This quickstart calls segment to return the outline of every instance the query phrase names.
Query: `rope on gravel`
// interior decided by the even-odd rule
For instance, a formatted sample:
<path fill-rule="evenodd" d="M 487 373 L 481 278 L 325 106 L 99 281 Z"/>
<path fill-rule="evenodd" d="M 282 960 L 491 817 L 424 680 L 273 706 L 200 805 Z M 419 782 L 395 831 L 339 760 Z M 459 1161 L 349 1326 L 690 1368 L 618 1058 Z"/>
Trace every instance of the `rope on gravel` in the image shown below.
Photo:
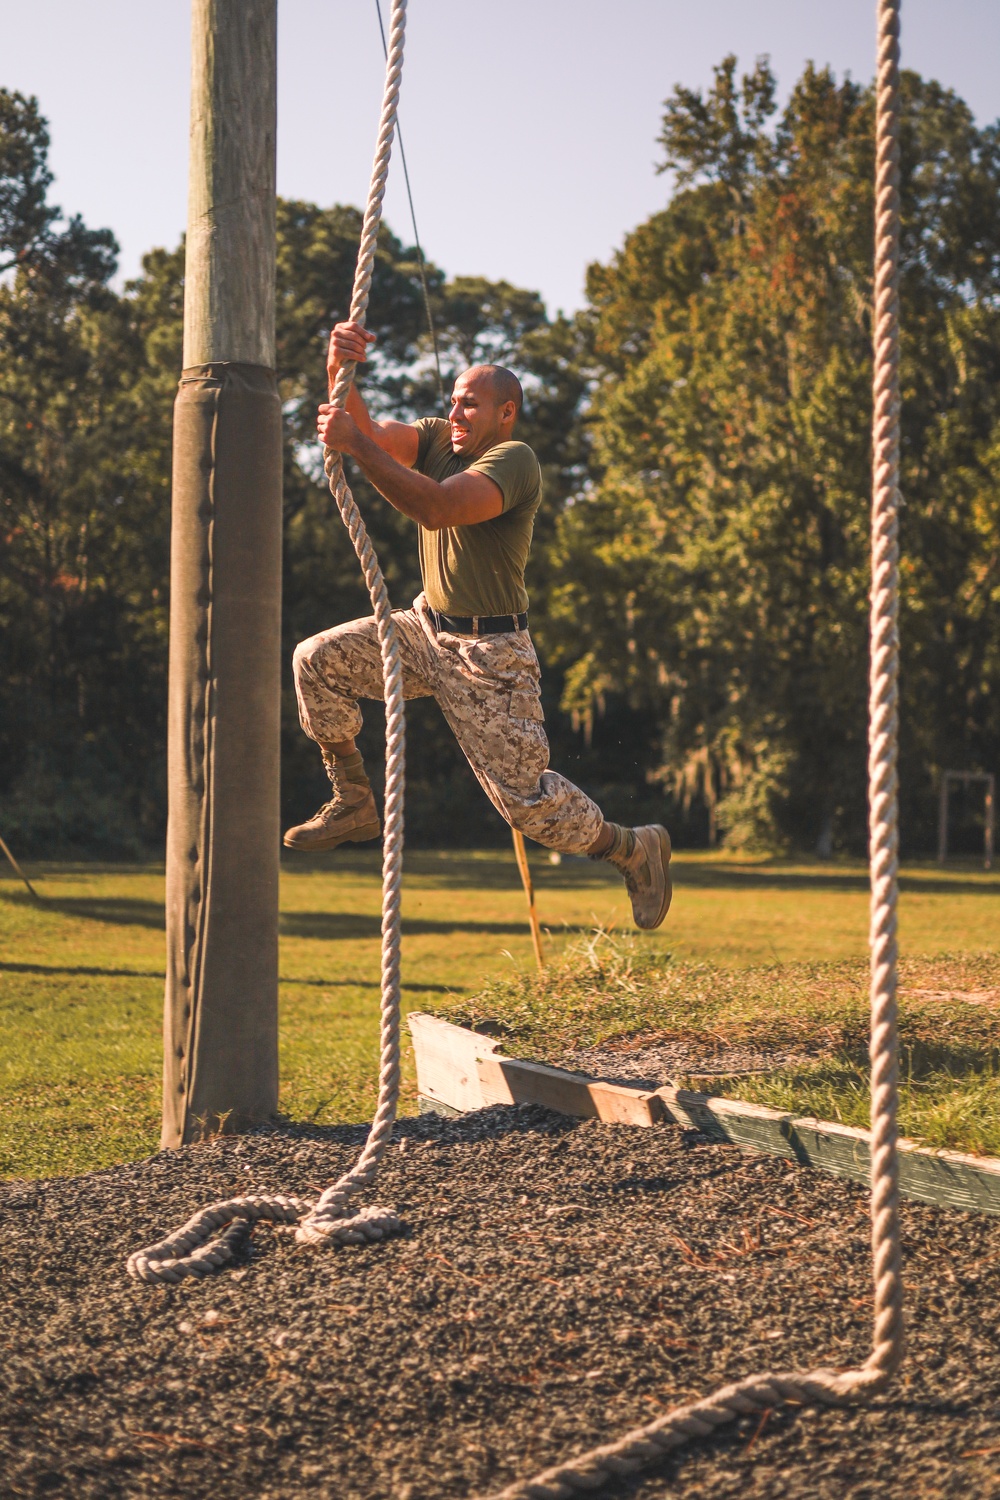
<path fill-rule="evenodd" d="M 400 966 L 405 734 L 401 661 L 386 585 L 361 515 L 345 478 L 341 454 L 325 448 L 323 468 L 361 565 L 376 619 L 383 666 L 386 713 L 386 767 L 384 809 L 380 1065 L 377 1107 L 364 1147 L 354 1166 L 314 1202 L 283 1196 L 250 1195 L 213 1204 L 195 1214 L 179 1231 L 129 1257 L 126 1269 L 133 1278 L 152 1283 L 175 1283 L 190 1275 L 207 1275 L 229 1261 L 246 1242 L 256 1221 L 263 1219 L 282 1224 L 297 1224 L 296 1239 L 308 1243 L 358 1244 L 377 1242 L 401 1231 L 401 1222 L 387 1209 L 370 1206 L 353 1215 L 345 1213 L 352 1198 L 372 1182 L 390 1140 L 397 1110 L 400 1081 Z M 403 57 L 407 0 L 392 0 L 382 110 L 354 281 L 350 318 L 365 325 L 386 181 L 395 131 Z M 334 406 L 344 407 L 356 371 L 353 361 L 339 369 L 330 400 Z"/>
<path fill-rule="evenodd" d="M 789 1402 L 836 1405 L 861 1400 L 884 1389 L 899 1366 L 903 1350 L 901 1251 L 898 1209 L 896 969 L 897 959 L 897 777 L 899 377 L 899 44 L 901 0 L 878 0 L 878 68 L 876 106 L 876 192 L 871 635 L 869 718 L 869 821 L 871 888 L 870 950 L 871 954 L 871 1234 L 874 1289 L 873 1348 L 863 1366 L 842 1372 L 820 1369 L 804 1373 L 766 1373 L 733 1383 L 692 1404 L 673 1409 L 652 1423 L 496 1493 L 491 1500 L 567 1500 L 581 1493 L 592 1494 L 613 1478 L 637 1472 L 691 1438 L 705 1436 L 740 1417 Z"/>

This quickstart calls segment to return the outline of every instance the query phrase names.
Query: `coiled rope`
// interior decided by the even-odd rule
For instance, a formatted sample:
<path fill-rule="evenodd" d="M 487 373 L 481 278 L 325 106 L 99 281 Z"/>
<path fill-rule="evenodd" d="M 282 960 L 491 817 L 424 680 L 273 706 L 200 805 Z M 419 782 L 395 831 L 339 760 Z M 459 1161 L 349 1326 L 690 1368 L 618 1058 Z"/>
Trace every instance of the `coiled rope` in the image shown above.
<path fill-rule="evenodd" d="M 209 1274 L 234 1257 L 258 1220 L 297 1225 L 296 1238 L 301 1242 L 347 1244 L 376 1242 L 400 1231 L 401 1223 L 389 1210 L 372 1206 L 350 1216 L 347 1212 L 351 1199 L 372 1182 L 389 1143 L 397 1110 L 400 1080 L 400 967 L 405 735 L 401 660 L 385 581 L 358 508 L 345 477 L 341 454 L 328 448 L 324 454 L 325 473 L 362 568 L 375 615 L 383 666 L 386 717 L 386 766 L 384 808 L 380 1067 L 377 1106 L 366 1142 L 354 1166 L 315 1201 L 283 1196 L 247 1195 L 210 1205 L 193 1216 L 179 1231 L 129 1257 L 126 1269 L 133 1278 L 152 1283 L 177 1282 L 187 1276 Z M 381 117 L 354 281 L 350 318 L 364 326 L 397 113 L 404 45 L 406 0 L 392 0 Z M 335 406 L 344 407 L 356 371 L 354 361 L 339 369 L 329 401 Z"/>
<path fill-rule="evenodd" d="M 878 0 L 878 35 L 871 632 L 869 724 L 869 819 L 871 886 L 871 1233 L 874 1291 L 873 1347 L 866 1362 L 855 1370 L 765 1373 L 733 1383 L 602 1446 L 497 1492 L 492 1500 L 567 1500 L 642 1469 L 692 1438 L 707 1436 L 730 1421 L 788 1402 L 838 1405 L 875 1395 L 889 1383 L 903 1356 L 903 1326 L 897 1156 L 896 936 L 898 884 L 897 779 L 899 371 L 899 41 L 901 0 Z M 372 1181 L 391 1134 L 399 1089 L 399 912 L 402 848 L 403 718 L 399 656 L 384 580 L 336 452 L 326 451 L 325 471 L 365 573 L 376 617 L 384 667 L 387 733 L 382 971 L 382 1044 L 378 1107 L 365 1147 L 353 1169 L 313 1203 L 295 1198 L 253 1195 L 210 1206 L 168 1239 L 129 1258 L 129 1274 L 149 1282 L 175 1282 L 190 1274 L 205 1274 L 231 1259 L 259 1219 L 298 1224 L 297 1238 L 311 1242 L 357 1243 L 381 1239 L 399 1227 L 388 1211 L 371 1207 L 348 1219 L 343 1213 L 353 1196 Z M 393 0 L 383 109 L 352 300 L 351 317 L 364 323 L 399 91 L 407 0 Z M 347 365 L 339 372 L 330 401 L 343 406 L 355 371 Z"/>
<path fill-rule="evenodd" d="M 899 377 L 899 45 L 901 0 L 878 0 L 878 64 L 876 106 L 876 170 L 871 638 L 869 713 L 869 770 L 871 1093 L 871 1232 L 874 1290 L 873 1346 L 865 1364 L 853 1370 L 765 1373 L 730 1384 L 699 1401 L 670 1410 L 656 1421 L 496 1493 L 491 1500 L 567 1500 L 579 1494 L 593 1494 L 613 1478 L 633 1474 L 694 1437 L 704 1437 L 735 1419 L 789 1402 L 836 1405 L 861 1400 L 884 1389 L 897 1369 L 904 1349 L 897 1153 L 897 1046 L 896 1001 L 898 862 L 897 780 Z"/>

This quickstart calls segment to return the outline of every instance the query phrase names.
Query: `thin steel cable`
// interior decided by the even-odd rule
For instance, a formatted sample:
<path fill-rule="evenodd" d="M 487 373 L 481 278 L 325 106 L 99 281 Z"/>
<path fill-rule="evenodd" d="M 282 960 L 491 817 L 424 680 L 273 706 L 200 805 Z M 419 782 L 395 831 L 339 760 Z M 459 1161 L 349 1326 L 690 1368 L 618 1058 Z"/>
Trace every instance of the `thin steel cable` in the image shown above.
<path fill-rule="evenodd" d="M 429 292 L 424 258 L 418 231 L 401 126 L 397 119 L 397 138 L 401 163 L 408 200 L 428 328 L 432 344 L 439 398 L 443 412 L 446 416 L 449 408 L 444 388 L 436 329 Z M 384 53 L 388 58 L 388 53 L 380 0 L 375 0 L 377 15 Z"/>
<path fill-rule="evenodd" d="M 897 951 L 897 762 L 899 423 L 899 41 L 901 0 L 878 0 L 878 66 L 876 100 L 876 155 L 872 575 L 870 623 L 869 784 L 871 1011 L 871 1231 L 874 1296 L 873 1344 L 864 1366 L 844 1372 L 766 1373 L 731 1384 L 696 1402 L 671 1410 L 656 1421 L 496 1493 L 491 1500 L 567 1500 L 579 1494 L 593 1494 L 613 1478 L 637 1472 L 681 1444 L 739 1418 L 788 1401 L 813 1404 L 846 1404 L 882 1391 L 897 1369 L 903 1354 L 903 1303 L 898 1205 L 896 973 Z"/>
<path fill-rule="evenodd" d="M 232 1259 L 258 1219 L 297 1225 L 296 1238 L 303 1242 L 349 1244 L 379 1241 L 402 1227 L 390 1210 L 371 1206 L 350 1217 L 345 1213 L 352 1198 L 371 1183 L 390 1140 L 398 1104 L 400 1077 L 400 964 L 405 736 L 401 660 L 385 581 L 359 511 L 345 477 L 340 453 L 326 448 L 323 468 L 365 575 L 375 615 L 383 665 L 386 712 L 386 768 L 384 810 L 380 1061 L 378 1101 L 367 1139 L 355 1165 L 314 1202 L 280 1195 L 250 1195 L 213 1204 L 195 1214 L 181 1229 L 155 1245 L 134 1253 L 126 1263 L 130 1276 L 148 1282 L 177 1282 L 189 1275 L 206 1275 Z M 350 317 L 364 326 L 371 287 L 377 239 L 395 127 L 404 48 L 406 0 L 393 0 L 381 117 L 355 275 Z M 330 395 L 331 404 L 344 407 L 356 369 L 352 361 L 339 370 Z"/>

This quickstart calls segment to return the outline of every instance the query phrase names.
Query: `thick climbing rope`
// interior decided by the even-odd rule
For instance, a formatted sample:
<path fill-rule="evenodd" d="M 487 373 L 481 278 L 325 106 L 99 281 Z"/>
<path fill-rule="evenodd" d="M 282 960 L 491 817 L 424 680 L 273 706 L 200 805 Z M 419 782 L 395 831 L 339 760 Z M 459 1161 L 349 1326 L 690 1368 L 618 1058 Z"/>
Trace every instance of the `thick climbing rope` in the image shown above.
<path fill-rule="evenodd" d="M 232 1259 L 246 1242 L 257 1220 L 297 1225 L 296 1238 L 302 1242 L 348 1244 L 376 1242 L 402 1229 L 399 1220 L 385 1208 L 368 1207 L 353 1215 L 347 1212 L 352 1198 L 371 1184 L 390 1140 L 397 1109 L 400 1080 L 400 972 L 404 767 L 404 717 L 401 664 L 389 597 L 378 561 L 345 476 L 340 453 L 326 448 L 324 458 L 325 473 L 362 568 L 375 615 L 383 665 L 386 718 L 386 765 L 384 810 L 380 1064 L 378 1098 L 368 1137 L 355 1165 L 315 1201 L 279 1195 L 248 1195 L 213 1204 L 195 1214 L 179 1231 L 128 1258 L 128 1274 L 145 1282 L 176 1282 L 190 1275 L 207 1275 Z M 394 137 L 403 58 L 407 0 L 392 0 L 381 117 L 353 287 L 350 318 L 364 326 L 368 304 L 390 156 Z M 345 406 L 356 368 L 351 361 L 339 369 L 329 401 L 335 406 Z"/>
<path fill-rule="evenodd" d="M 871 637 L 869 713 L 869 772 L 871 1091 L 871 1233 L 874 1291 L 873 1349 L 863 1365 L 853 1370 L 763 1373 L 728 1385 L 700 1400 L 671 1410 L 653 1422 L 494 1494 L 491 1500 L 567 1500 L 579 1494 L 593 1494 L 613 1478 L 633 1474 L 694 1437 L 706 1436 L 735 1419 L 789 1402 L 836 1405 L 860 1400 L 884 1390 L 898 1367 L 904 1350 L 897 1152 L 897 1039 L 896 1006 L 898 859 L 897 791 L 898 547 L 900 395 L 899 390 L 899 45 L 901 0 L 878 0 L 878 63 L 876 101 L 876 176 Z"/>
<path fill-rule="evenodd" d="M 897 1153 L 896 935 L 898 882 L 897 779 L 899 368 L 899 0 L 878 0 L 878 36 L 872 546 L 869 790 L 871 893 L 871 1233 L 874 1291 L 873 1345 L 865 1364 L 849 1371 L 771 1372 L 740 1380 L 584 1454 L 503 1489 L 493 1500 L 568 1500 L 580 1493 L 593 1494 L 611 1479 L 635 1473 L 693 1437 L 707 1436 L 728 1422 L 788 1402 L 837 1405 L 863 1399 L 886 1388 L 902 1358 L 903 1332 Z M 399 905 L 402 841 L 403 723 L 399 658 L 384 581 L 336 452 L 326 451 L 326 474 L 362 565 L 376 614 L 385 678 L 387 749 L 382 970 L 382 1047 L 378 1107 L 365 1147 L 353 1169 L 313 1203 L 290 1197 L 253 1195 L 210 1206 L 168 1239 L 130 1257 L 129 1272 L 145 1281 L 177 1281 L 186 1275 L 207 1273 L 233 1257 L 259 1219 L 298 1224 L 297 1237 L 312 1242 L 358 1243 L 380 1239 L 398 1227 L 393 1215 L 374 1207 L 345 1218 L 351 1197 L 371 1182 L 388 1142 L 396 1110 L 399 1080 Z M 364 322 L 399 92 L 406 0 L 393 0 L 382 116 L 350 315 Z M 343 406 L 353 378 L 353 366 L 339 371 L 330 400 Z"/>

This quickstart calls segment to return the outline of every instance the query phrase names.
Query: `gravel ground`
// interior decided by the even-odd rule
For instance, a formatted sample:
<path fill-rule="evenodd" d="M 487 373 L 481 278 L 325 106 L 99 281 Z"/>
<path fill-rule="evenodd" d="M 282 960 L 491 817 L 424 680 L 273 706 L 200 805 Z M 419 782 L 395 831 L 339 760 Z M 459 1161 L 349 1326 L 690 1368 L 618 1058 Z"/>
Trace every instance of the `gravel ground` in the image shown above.
<path fill-rule="evenodd" d="M 865 1194 L 851 1184 L 726 1147 L 668 1125 L 646 1130 L 566 1120 L 536 1108 L 404 1121 L 380 1180 L 378 1198 L 405 1214 L 408 1236 L 381 1246 L 335 1251 L 298 1247 L 290 1236 L 261 1227 L 245 1263 L 210 1280 L 157 1290 L 126 1280 L 125 1255 L 180 1223 L 196 1206 L 247 1186 L 304 1193 L 327 1183 L 352 1158 L 360 1130 L 293 1130 L 197 1146 L 96 1175 L 0 1187 L 0 1495 L 265 1500 L 309 1495 L 331 1500 L 442 1500 L 476 1495 L 636 1425 L 675 1403 L 754 1370 L 856 1362 L 867 1353 L 871 1305 Z M 905 1205 L 909 1359 L 895 1388 L 871 1408 L 842 1413 L 776 1412 L 666 1459 L 656 1471 L 605 1492 L 613 1499 L 838 1500 L 849 1497 L 1000 1496 L 1000 1220 Z"/>

